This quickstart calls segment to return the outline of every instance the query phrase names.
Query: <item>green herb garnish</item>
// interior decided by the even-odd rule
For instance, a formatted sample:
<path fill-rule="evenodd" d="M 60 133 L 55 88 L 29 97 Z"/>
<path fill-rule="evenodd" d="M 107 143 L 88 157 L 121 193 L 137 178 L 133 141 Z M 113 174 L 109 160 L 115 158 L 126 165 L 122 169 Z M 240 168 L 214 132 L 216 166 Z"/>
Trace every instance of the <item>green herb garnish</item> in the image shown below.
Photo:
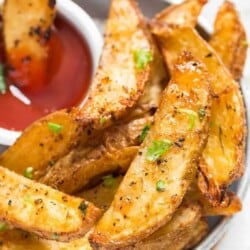
<path fill-rule="evenodd" d="M 140 142 L 143 142 L 147 135 L 149 131 L 151 126 L 150 125 L 146 125 L 143 129 L 140 136 L 139 137 Z"/>
<path fill-rule="evenodd" d="M 63 127 L 62 125 L 56 123 L 48 122 L 48 127 L 52 132 L 56 133 L 60 133 Z"/>
<path fill-rule="evenodd" d="M 34 171 L 33 167 L 29 167 L 27 168 L 26 168 L 23 175 L 27 178 L 29 179 L 33 179 L 33 171 Z"/>
<path fill-rule="evenodd" d="M 245 41 L 242 41 L 242 45 L 248 47 L 249 43 L 247 40 L 243 40 Z"/>
<path fill-rule="evenodd" d="M 52 238 L 54 240 L 59 240 L 59 236 L 58 233 L 53 233 Z"/>
<path fill-rule="evenodd" d="M 85 217 L 86 216 L 88 205 L 88 203 L 84 201 L 82 202 L 81 203 L 78 208 L 79 208 L 79 209 L 82 213 Z"/>
<path fill-rule="evenodd" d="M 161 180 L 159 180 L 158 182 L 157 180 L 156 186 L 156 190 L 160 192 L 161 192 L 165 191 L 165 181 Z"/>
<path fill-rule="evenodd" d="M 7 86 L 6 88 L 6 83 L 4 77 L 4 68 L 3 64 L 0 64 L 0 92 L 1 94 L 5 94 L 6 92 Z"/>
<path fill-rule="evenodd" d="M 189 118 L 189 130 L 193 129 L 195 125 L 196 120 L 198 116 L 197 113 L 190 109 L 179 109 L 179 113 L 180 112 L 188 114 Z"/>
<path fill-rule="evenodd" d="M 113 186 L 115 182 L 115 177 L 114 179 L 113 175 L 108 175 L 103 177 L 102 176 L 103 184 L 106 188 L 107 187 L 113 187 Z"/>
<path fill-rule="evenodd" d="M 157 141 L 153 141 L 152 145 L 148 148 L 146 158 L 150 161 L 155 161 L 162 156 L 165 152 L 169 150 L 169 148 L 172 146 L 173 142 L 167 139 L 163 139 L 165 140 Z"/>
<path fill-rule="evenodd" d="M 8 230 L 8 225 L 6 223 L 2 222 L 0 222 L 0 232 L 4 232 L 4 231 Z"/>
<path fill-rule="evenodd" d="M 31 196 L 29 195 L 25 195 L 24 197 L 24 201 L 28 203 L 31 203 L 32 201 Z"/>
<path fill-rule="evenodd" d="M 134 51 L 134 60 L 136 69 L 144 69 L 147 64 L 152 61 L 153 61 L 153 56 L 151 51 L 143 49 L 139 49 Z"/>
<path fill-rule="evenodd" d="M 198 113 L 200 121 L 202 121 L 206 115 L 206 110 L 204 109 L 199 109 Z"/>
<path fill-rule="evenodd" d="M 101 117 L 100 119 L 100 123 L 103 124 L 107 121 L 107 118 L 105 117 Z"/>

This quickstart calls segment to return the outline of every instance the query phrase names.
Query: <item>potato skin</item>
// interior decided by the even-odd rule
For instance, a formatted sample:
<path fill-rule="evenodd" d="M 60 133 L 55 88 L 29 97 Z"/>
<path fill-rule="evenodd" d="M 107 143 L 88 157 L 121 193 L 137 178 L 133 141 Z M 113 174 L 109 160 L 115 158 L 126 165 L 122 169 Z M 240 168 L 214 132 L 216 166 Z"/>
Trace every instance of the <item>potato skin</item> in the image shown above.
<path fill-rule="evenodd" d="M 125 176 L 120 186 L 110 207 L 99 221 L 89 239 L 94 248 L 102 247 L 105 249 L 110 249 L 128 246 L 147 237 L 170 220 L 175 210 L 179 206 L 196 171 L 196 163 L 199 155 L 205 145 L 208 131 L 208 122 L 210 111 L 210 86 L 209 77 L 204 66 L 200 62 L 196 61 L 187 53 L 182 56 L 175 68 L 174 73 L 170 82 L 163 94 L 161 104 L 155 116 L 154 124 Z M 173 142 L 173 146 L 156 161 L 149 161 L 147 157 L 148 149 L 153 142 L 163 140 L 168 139 Z M 190 129 L 188 115 L 178 110 L 184 108 L 196 112 L 200 109 L 205 109 L 205 115 L 202 121 L 197 120 L 193 129 Z M 160 180 L 166 181 L 166 190 L 162 192 L 156 191 L 156 183 Z M 180 138 L 181 144 L 177 143 Z"/>
<path fill-rule="evenodd" d="M 171 72 L 176 61 L 179 55 L 182 51 L 190 51 L 196 57 L 205 63 L 211 76 L 211 86 L 213 98 L 212 103 L 211 117 L 208 142 L 202 154 L 199 164 L 199 179 L 198 181 L 199 187 L 206 199 L 214 206 L 222 206 L 227 207 L 230 201 L 225 191 L 228 185 L 239 178 L 244 173 L 245 155 L 246 125 L 245 109 L 242 94 L 238 83 L 233 80 L 231 75 L 217 54 L 198 34 L 195 30 L 190 27 L 181 27 L 159 23 L 152 23 L 152 31 L 157 37 L 159 41 L 170 71 Z"/>
<path fill-rule="evenodd" d="M 235 80 L 238 81 L 241 79 L 246 59 L 248 46 L 247 43 L 247 38 L 245 30 L 233 2 L 225 1 L 218 11 L 215 22 L 214 27 L 214 32 L 211 36 L 209 43 L 214 49 L 221 58 L 223 62 L 230 72 Z"/>

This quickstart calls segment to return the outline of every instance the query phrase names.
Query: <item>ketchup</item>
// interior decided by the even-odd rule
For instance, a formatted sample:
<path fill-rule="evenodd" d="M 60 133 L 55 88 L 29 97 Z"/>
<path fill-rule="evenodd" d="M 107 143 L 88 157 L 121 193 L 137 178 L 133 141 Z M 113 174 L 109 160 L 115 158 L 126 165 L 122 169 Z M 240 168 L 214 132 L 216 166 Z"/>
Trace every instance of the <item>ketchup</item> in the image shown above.
<path fill-rule="evenodd" d="M 87 92 L 91 81 L 92 69 L 93 66 L 89 49 L 86 42 L 74 27 L 63 17 L 58 15 L 55 20 L 55 27 L 53 30 L 49 46 L 48 71 L 46 80 L 48 81 L 37 91 L 30 91 L 27 89 L 21 90 L 23 95 L 31 102 L 28 104 L 21 101 L 12 94 L 9 90 L 4 94 L 0 94 L 0 127 L 12 130 L 20 131 L 39 118 L 57 110 L 60 109 L 79 105 L 83 99 Z M 4 58 L 3 39 L 1 39 L 0 46 L 0 60 L 4 65 Z M 6 78 L 6 80 L 9 86 L 12 84 Z"/>

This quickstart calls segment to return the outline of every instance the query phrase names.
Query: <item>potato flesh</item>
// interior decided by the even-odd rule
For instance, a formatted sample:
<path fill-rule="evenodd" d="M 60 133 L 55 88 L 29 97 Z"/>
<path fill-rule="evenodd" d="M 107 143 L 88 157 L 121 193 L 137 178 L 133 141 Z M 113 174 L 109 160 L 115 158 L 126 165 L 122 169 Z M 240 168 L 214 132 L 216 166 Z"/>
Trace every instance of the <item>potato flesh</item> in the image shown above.
<path fill-rule="evenodd" d="M 1 193 L 0 214 L 0 220 L 4 221 L 11 226 L 32 232 L 46 239 L 55 239 L 61 241 L 68 241 L 77 238 L 79 238 L 86 234 L 100 216 L 100 210 L 90 203 L 80 198 L 74 198 L 44 185 L 36 183 L 33 181 L 18 175 L 4 168 L 0 167 L 0 178 L 1 182 L 0 189 Z M 79 208 L 82 203 L 85 207 L 85 211 L 81 211 Z"/>
<path fill-rule="evenodd" d="M 221 58 L 226 67 L 228 68 L 232 75 L 235 80 L 239 80 L 242 76 L 243 71 L 248 47 L 246 33 L 243 25 L 233 3 L 225 1 L 218 11 L 214 26 L 214 32 L 211 36 L 209 43 L 214 49 Z"/>
<path fill-rule="evenodd" d="M 111 206 L 100 220 L 96 226 L 93 234 L 90 235 L 90 240 L 94 247 L 103 247 L 109 249 L 120 247 L 135 243 L 151 234 L 170 220 L 173 213 L 180 204 L 185 193 L 196 170 L 194 162 L 198 159 L 198 155 L 204 145 L 207 135 L 207 121 L 209 114 L 210 95 L 209 90 L 209 80 L 205 69 L 201 63 L 191 60 L 190 55 L 184 54 L 176 68 L 172 79 L 163 95 L 161 104 L 155 116 L 154 124 L 140 149 L 138 154 L 133 161 L 118 190 Z M 168 139 L 174 142 L 181 138 L 185 138 L 182 147 L 175 146 L 162 156 L 160 162 L 152 162 L 146 159 L 147 149 L 155 140 L 159 141 L 164 139 Z M 177 110 L 183 108 L 190 109 L 197 113 L 200 108 L 206 109 L 206 114 L 203 121 L 197 123 L 193 131 L 189 129 L 189 120 L 187 115 Z M 156 184 L 160 179 L 166 181 L 166 192 L 159 192 L 156 189 Z"/>
<path fill-rule="evenodd" d="M 223 202 L 222 188 L 230 184 L 241 176 L 244 170 L 245 138 L 246 133 L 245 120 L 245 110 L 241 93 L 238 84 L 234 81 L 216 53 L 192 28 L 186 27 L 175 27 L 158 23 L 153 25 L 153 31 L 157 36 L 161 44 L 163 53 L 168 64 L 170 71 L 173 70 L 174 64 L 182 51 L 188 51 L 205 63 L 211 76 L 211 84 L 213 96 L 209 136 L 207 144 L 203 152 L 199 166 L 201 171 L 200 172 L 199 187 L 208 200 L 215 206 L 225 203 L 224 206 L 229 205 L 225 198 Z"/>

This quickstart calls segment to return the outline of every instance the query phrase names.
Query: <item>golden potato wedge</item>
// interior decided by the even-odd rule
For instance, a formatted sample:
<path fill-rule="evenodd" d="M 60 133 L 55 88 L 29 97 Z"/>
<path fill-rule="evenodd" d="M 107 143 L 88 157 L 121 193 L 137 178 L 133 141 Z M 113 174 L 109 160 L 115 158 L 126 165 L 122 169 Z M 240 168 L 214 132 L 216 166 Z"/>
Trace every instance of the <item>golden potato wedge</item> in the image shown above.
<path fill-rule="evenodd" d="M 168 23 L 180 25 L 185 25 L 194 27 L 196 26 L 198 17 L 203 7 L 207 2 L 207 0 L 187 0 L 182 3 L 174 5 L 175 4 L 171 5 L 159 13 L 155 16 L 154 20 L 159 21 L 166 23 Z"/>
<path fill-rule="evenodd" d="M 175 210 L 180 204 L 185 193 L 196 171 L 195 163 L 206 141 L 208 129 L 208 121 L 210 106 L 209 77 L 204 66 L 200 62 L 193 60 L 192 56 L 188 54 L 184 54 L 176 66 L 172 79 L 163 95 L 161 104 L 155 116 L 155 121 L 137 155 L 131 165 L 120 186 L 110 207 L 99 221 L 89 239 L 94 248 L 102 247 L 109 249 L 131 245 L 151 234 L 170 220 Z M 200 109 L 207 110 L 203 120 L 198 119 L 198 113 Z"/>
<path fill-rule="evenodd" d="M 84 236 L 94 224 L 102 212 L 91 203 L 79 198 L 72 197 L 51 188 L 18 175 L 0 166 L 0 191 L 2 200 L 0 203 L 0 221 L 3 221 L 10 225 L 36 234 L 43 238 L 61 241 L 69 241 Z"/>
<path fill-rule="evenodd" d="M 4 232 L 0 232 L 0 236 L 1 250 L 92 250 L 88 241 L 87 237 L 86 237 L 68 242 L 60 242 L 53 240 L 48 240 L 42 239 L 35 235 L 20 230 L 14 229 L 10 230 L 8 230 Z"/>
<path fill-rule="evenodd" d="M 243 25 L 233 3 L 226 0 L 220 8 L 215 21 L 214 28 L 214 32 L 211 36 L 209 43 L 219 55 L 226 66 L 232 74 L 233 78 L 236 80 L 240 80 L 243 71 L 246 58 L 248 45 L 247 44 L 247 39 L 245 30 Z"/>
<path fill-rule="evenodd" d="M 178 57 L 183 51 L 190 51 L 196 57 L 203 61 L 207 67 L 212 79 L 211 83 L 213 95 L 210 128 L 208 141 L 203 153 L 199 165 L 199 187 L 207 199 L 215 206 L 219 206 L 223 205 L 227 208 L 229 200 L 223 191 L 226 187 L 243 174 L 244 168 L 245 142 L 246 133 L 245 118 L 245 109 L 239 85 L 233 80 L 230 74 L 213 49 L 200 37 L 196 31 L 189 27 L 180 27 L 158 23 L 154 23 L 152 29 L 158 38 L 160 43 L 169 68 L 171 72 Z"/>
<path fill-rule="evenodd" d="M 15 0 L 4 0 L 3 17 L 3 23 L 5 47 L 5 52 L 7 60 L 7 74 L 10 79 L 17 87 L 33 89 L 41 86 L 46 83 L 47 68 L 48 50 L 48 43 L 50 39 L 51 31 L 55 15 L 55 0 L 50 1 L 46 0 L 21 0 L 23 1 Z"/>
<path fill-rule="evenodd" d="M 82 143 L 68 154 L 57 161 L 52 168 L 48 168 L 45 175 L 38 179 L 41 182 L 68 193 L 73 193 L 79 191 L 94 178 L 113 171 L 127 169 L 137 151 L 137 147 L 141 142 L 138 137 L 145 126 L 153 121 L 153 115 L 159 104 L 160 97 L 166 81 L 166 70 L 161 56 L 142 18 L 138 8 L 133 1 L 126 1 L 125 3 L 114 1 L 111 7 L 110 22 L 109 27 L 115 22 L 112 17 L 119 10 L 121 13 L 123 11 L 117 7 L 124 8 L 125 13 L 134 16 L 137 22 L 141 22 L 141 30 L 138 30 L 138 35 L 144 32 L 148 40 L 143 42 L 149 47 L 154 59 L 150 64 L 150 68 L 147 72 L 147 82 L 144 86 L 140 97 L 127 115 L 121 120 L 117 121 L 114 128 L 108 128 L 106 132 L 98 136 L 95 136 L 86 142 Z M 118 73 L 118 69 L 111 65 L 106 59 L 105 62 L 110 64 L 111 76 L 121 77 L 120 82 L 127 82 L 127 80 Z M 98 104 L 101 100 L 98 96 L 96 91 L 92 91 L 94 96 L 90 100 L 96 99 L 98 101 L 90 107 L 96 108 Z M 134 54 L 135 49 L 138 44 L 131 48 L 131 43 L 126 50 L 130 50 L 130 56 Z M 114 85 L 114 92 L 110 91 L 110 95 L 113 93 L 114 97 L 109 96 L 105 101 L 109 98 L 111 102 L 117 94 Z M 106 124 L 108 118 L 99 114 L 99 119 Z M 107 105 L 107 110 L 103 104 L 99 104 L 107 113 L 111 105 Z M 89 104 L 86 104 L 84 112 L 95 113 L 87 109 Z M 126 8 L 132 8 L 132 10 L 125 12 Z M 124 65 L 123 60 L 120 60 L 121 66 Z M 118 80 L 113 82 L 119 85 Z M 109 44 L 109 40 L 108 37 L 106 43 Z M 124 36 L 124 40 L 129 38 Z M 101 74 L 99 74 L 97 78 L 98 80 Z M 125 17 L 118 15 L 123 19 Z M 121 36 L 114 33 L 115 36 Z M 114 60 L 109 56 L 110 60 Z M 83 113 L 81 117 L 85 117 Z M 126 76 L 131 78 L 131 75 Z"/>
<path fill-rule="evenodd" d="M 201 216 L 201 211 L 200 206 L 194 203 L 195 204 L 183 205 L 175 212 L 171 221 L 144 240 L 140 243 L 136 244 L 130 249 L 141 250 L 153 250 L 151 249 L 164 250 L 166 249 L 171 250 L 180 250 L 184 248 L 192 239 L 193 235 L 193 231 L 195 231 L 198 223 L 200 222 Z"/>
<path fill-rule="evenodd" d="M 209 230 L 209 226 L 206 220 L 205 219 L 201 219 L 196 225 L 190 233 L 190 238 L 189 243 L 183 248 L 186 249 L 193 249 L 207 234 Z"/>
<path fill-rule="evenodd" d="M 119 117 L 127 115 L 128 111 L 136 106 L 143 92 L 145 85 L 150 84 L 155 85 L 157 81 L 161 83 L 161 77 L 165 77 L 165 73 L 162 62 L 150 33 L 146 28 L 146 24 L 135 4 L 134 0 L 113 0 L 111 10 L 106 32 L 106 39 L 103 52 L 91 92 L 90 97 L 86 104 L 81 109 L 75 108 L 56 112 L 36 122 L 26 129 L 16 143 L 0 156 L 0 164 L 18 173 L 22 174 L 28 166 L 34 169 L 33 176 L 35 180 L 39 180 L 46 173 L 51 170 L 57 161 L 65 156 L 70 155 L 75 148 L 84 146 L 86 142 L 94 139 L 99 130 L 101 130 L 115 122 Z M 78 174 L 67 166 L 69 176 Z M 146 98 L 142 98 L 144 105 L 147 100 Z M 60 172 L 57 172 L 57 176 L 60 176 Z M 155 76 L 156 70 L 159 74 Z M 128 43 L 123 41 L 131 41 Z M 143 111 L 144 106 L 141 105 Z"/>

